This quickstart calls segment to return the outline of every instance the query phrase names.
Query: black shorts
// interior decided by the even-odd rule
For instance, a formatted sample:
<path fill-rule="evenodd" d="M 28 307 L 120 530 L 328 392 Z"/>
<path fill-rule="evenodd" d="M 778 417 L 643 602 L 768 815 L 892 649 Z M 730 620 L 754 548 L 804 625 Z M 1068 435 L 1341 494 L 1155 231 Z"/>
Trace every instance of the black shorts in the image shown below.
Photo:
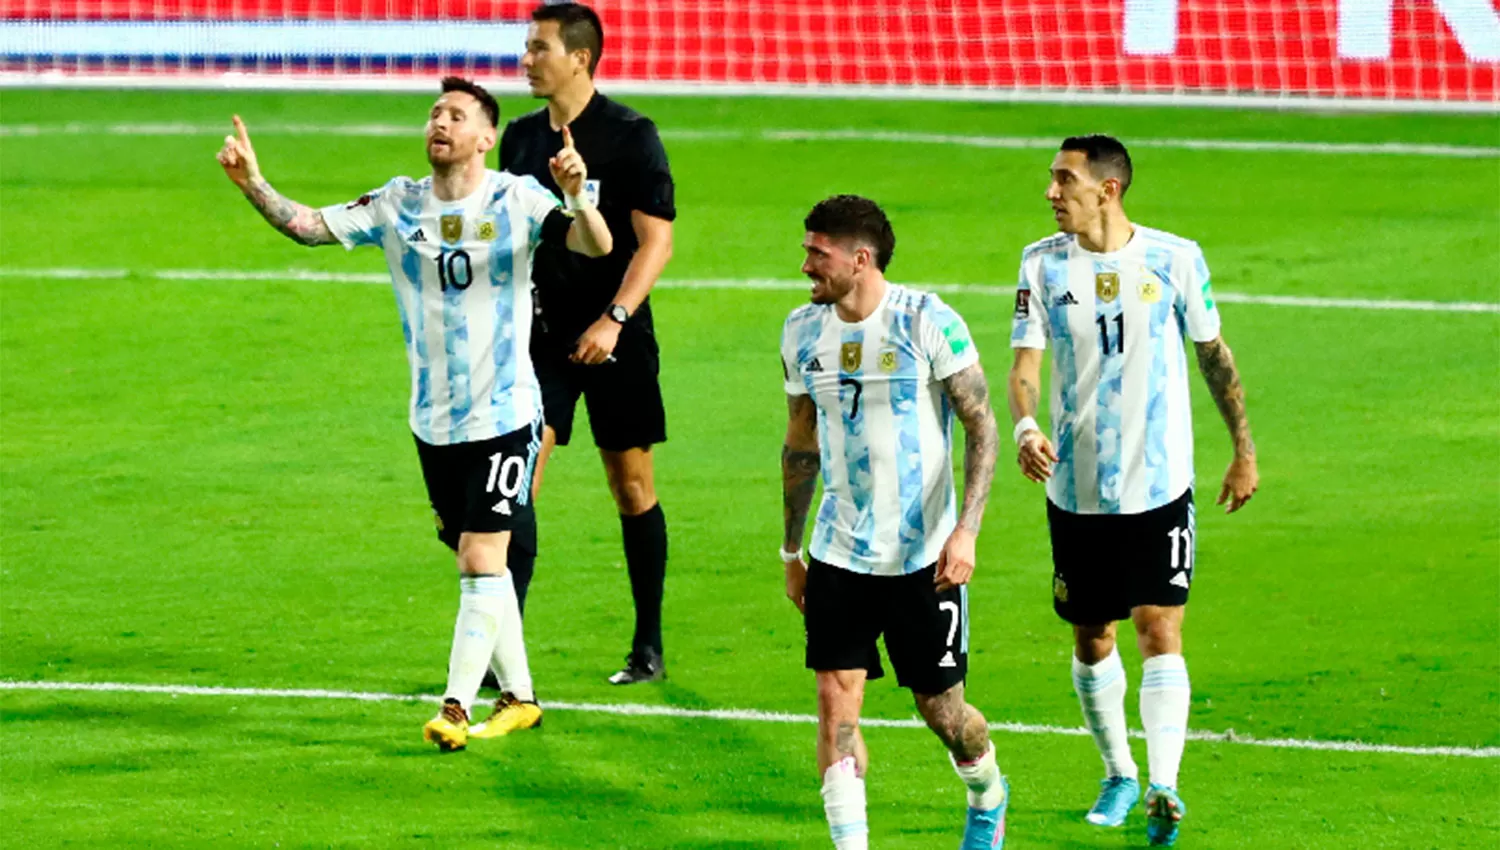
<path fill-rule="evenodd" d="M 966 679 L 968 632 L 967 587 L 961 586 L 939 593 L 934 583 L 935 565 L 904 576 L 879 576 L 859 574 L 812 559 L 805 592 L 806 667 L 819 671 L 865 669 L 869 680 L 884 676 L 876 641 L 882 634 L 899 685 L 923 696 L 939 694 Z"/>
<path fill-rule="evenodd" d="M 548 340 L 533 348 L 533 360 L 542 391 L 545 423 L 555 431 L 557 445 L 569 445 L 579 395 L 584 397 L 595 445 L 606 452 L 648 447 L 666 440 L 665 412 L 659 381 L 659 349 L 653 332 L 629 323 L 622 330 L 613 353 L 614 361 L 591 366 L 574 363 L 568 359 L 574 345 Z"/>
<path fill-rule="evenodd" d="M 513 530 L 533 521 L 534 509 L 531 499 L 531 484 L 541 441 L 541 426 L 539 422 L 488 440 L 435 446 L 416 438 L 418 454 L 440 540 L 456 551 L 461 532 L 491 533 Z"/>
<path fill-rule="evenodd" d="M 1180 606 L 1187 602 L 1193 575 L 1196 536 L 1192 488 L 1170 504 L 1139 514 L 1120 515 L 1071 513 L 1048 501 L 1048 517 L 1054 566 L 1053 592 L 1055 612 L 1074 625 L 1099 625 L 1130 618 L 1132 609 L 1139 605 Z"/>

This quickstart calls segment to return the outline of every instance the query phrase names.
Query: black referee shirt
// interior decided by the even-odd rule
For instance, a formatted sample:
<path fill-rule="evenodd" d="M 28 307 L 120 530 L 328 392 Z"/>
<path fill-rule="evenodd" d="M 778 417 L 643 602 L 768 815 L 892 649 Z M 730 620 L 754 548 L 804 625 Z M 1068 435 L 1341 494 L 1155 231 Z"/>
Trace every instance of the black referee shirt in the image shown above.
<path fill-rule="evenodd" d="M 543 243 L 536 248 L 532 275 L 541 317 L 535 332 L 551 344 L 571 352 L 573 343 L 611 305 L 639 243 L 630 219 L 633 209 L 668 221 L 675 219 L 674 188 L 665 151 L 653 121 L 597 92 L 570 126 L 575 145 L 586 164 L 589 181 L 598 181 L 597 206 L 613 237 L 613 251 L 605 257 L 591 258 L 567 250 L 565 246 Z M 533 177 L 561 198 L 562 192 L 552 178 L 548 161 L 562 149 L 561 133 L 552 129 L 546 107 L 510 121 L 500 141 L 500 169 Z M 649 332 L 652 328 L 648 300 L 639 307 L 630 322 Z"/>

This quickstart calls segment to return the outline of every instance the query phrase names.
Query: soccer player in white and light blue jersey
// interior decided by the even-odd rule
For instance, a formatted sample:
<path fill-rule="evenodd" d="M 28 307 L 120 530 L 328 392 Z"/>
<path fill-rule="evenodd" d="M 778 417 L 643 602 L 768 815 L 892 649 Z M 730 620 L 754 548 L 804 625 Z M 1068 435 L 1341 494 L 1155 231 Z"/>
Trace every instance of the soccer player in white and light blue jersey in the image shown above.
<path fill-rule="evenodd" d="M 787 594 L 805 615 L 807 666 L 817 672 L 819 714 L 818 766 L 831 837 L 838 850 L 864 850 L 868 843 L 864 780 L 868 757 L 858 726 L 865 681 L 883 676 L 876 641 L 883 634 L 899 685 L 912 690 L 919 712 L 946 746 L 969 795 L 963 849 L 1001 847 L 1008 795 L 982 715 L 964 699 L 968 636 L 967 583 L 974 569 L 975 543 L 993 475 L 997 438 L 986 381 L 964 320 L 936 296 L 886 282 L 884 274 L 896 241 L 881 207 L 866 198 L 842 194 L 818 203 L 805 220 L 803 273 L 812 279 L 811 304 L 794 310 L 785 325 L 781 347 L 790 421 L 783 453 L 785 535 L 781 555 L 786 567 Z M 951 426 L 955 416 L 965 425 L 965 490 L 962 507 L 956 505 L 951 456 Z M 802 554 L 803 535 L 820 473 L 824 492 L 805 563 Z"/>
<path fill-rule="evenodd" d="M 1115 644 L 1117 620 L 1132 619 L 1145 662 L 1139 703 L 1147 738 L 1150 785 L 1146 797 L 1148 840 L 1154 845 L 1172 845 L 1186 809 L 1177 790 L 1191 692 L 1182 650 L 1181 625 L 1194 568 L 1193 439 L 1184 336 L 1193 342 L 1201 372 L 1231 433 L 1235 452 L 1217 501 L 1235 512 L 1254 494 L 1259 481 L 1242 389 L 1230 350 L 1223 340 L 1206 264 L 1197 243 L 1128 221 L 1121 202 L 1132 180 L 1132 165 L 1124 145 L 1106 135 L 1067 138 L 1053 161 L 1047 193 L 1060 233 L 1032 244 L 1023 252 L 1012 333 L 1015 360 L 1008 387 L 1020 468 L 1027 479 L 1046 482 L 1054 567 L 1054 609 L 1075 629 L 1073 679 L 1085 718 L 1105 762 L 1106 778 L 1087 820 L 1101 826 L 1120 826 L 1140 796 L 1137 768 L 1130 754 L 1124 710 L 1126 678 Z M 1036 422 L 1043 350 L 1052 351 L 1050 440 Z"/>
<path fill-rule="evenodd" d="M 558 200 L 533 179 L 485 169 L 485 153 L 495 146 L 499 106 L 481 86 L 450 76 L 430 112 L 424 137 L 432 174 L 420 180 L 399 177 L 349 203 L 317 209 L 293 202 L 274 190 L 262 176 L 244 124 L 235 116 L 236 135 L 228 136 L 217 158 L 230 178 L 274 228 L 303 245 L 379 246 L 387 256 L 412 373 L 410 423 L 441 539 L 457 553 L 461 592 L 442 711 L 424 726 L 424 737 L 445 750 L 462 749 L 470 738 L 469 713 L 487 666 L 494 665 L 504 691 L 488 721 L 473 728 L 472 737 L 491 737 L 540 724 L 541 711 L 534 697 L 516 594 L 505 560 L 510 533 L 532 517 L 531 480 L 541 434 L 541 397 L 528 352 L 532 312 L 530 278 L 532 253 L 541 241 L 556 241 L 590 257 L 608 254 L 613 240 L 599 212 L 582 199 L 586 168 L 564 128 L 564 148 L 551 163 L 553 175 L 577 215 L 570 218 L 559 209 Z"/>

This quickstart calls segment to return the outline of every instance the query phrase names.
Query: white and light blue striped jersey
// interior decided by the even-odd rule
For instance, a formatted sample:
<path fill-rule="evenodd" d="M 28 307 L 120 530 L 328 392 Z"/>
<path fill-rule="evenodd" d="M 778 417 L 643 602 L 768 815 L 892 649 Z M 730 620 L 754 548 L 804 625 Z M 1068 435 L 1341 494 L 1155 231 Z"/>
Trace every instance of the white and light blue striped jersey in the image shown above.
<path fill-rule="evenodd" d="M 953 412 L 941 381 L 978 362 L 978 354 L 963 319 L 936 296 L 890 284 L 878 308 L 861 323 L 842 322 L 831 305 L 807 305 L 794 310 L 786 322 L 781 343 L 786 393 L 811 396 L 816 403 L 823 490 L 808 551 L 817 560 L 862 574 L 903 575 L 933 564 L 956 524 L 951 435 Z"/>
<path fill-rule="evenodd" d="M 1132 239 L 1119 251 L 1103 254 L 1084 250 L 1072 234 L 1058 234 L 1031 244 L 1023 251 L 1011 341 L 1013 348 L 1053 348 L 1050 405 L 1053 444 L 1060 460 L 1047 484 L 1048 499 L 1065 511 L 1092 514 L 1136 514 L 1171 503 L 1193 484 L 1193 438 L 1184 337 L 1203 343 L 1218 338 L 1221 323 L 1211 293 L 1209 272 L 1198 244 L 1162 231 L 1136 225 Z"/>
<path fill-rule="evenodd" d="M 321 209 L 329 229 L 347 249 L 372 244 L 384 250 L 393 283 L 411 370 L 410 426 L 417 437 L 430 445 L 444 445 L 484 440 L 525 427 L 541 415 L 540 391 L 529 352 L 533 311 L 530 279 L 532 258 L 545 218 L 560 202 L 534 179 L 490 170 L 478 190 L 462 200 L 444 201 L 433 195 L 430 176 L 419 181 L 401 176 L 350 203 Z"/>

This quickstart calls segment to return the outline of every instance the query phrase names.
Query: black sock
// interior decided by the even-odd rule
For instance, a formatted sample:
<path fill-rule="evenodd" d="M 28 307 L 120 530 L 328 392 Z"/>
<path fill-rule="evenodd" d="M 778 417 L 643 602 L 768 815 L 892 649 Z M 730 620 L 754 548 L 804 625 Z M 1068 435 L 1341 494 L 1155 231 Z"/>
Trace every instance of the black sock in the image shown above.
<path fill-rule="evenodd" d="M 507 567 L 511 572 L 520 611 L 523 617 L 528 589 L 533 577 L 537 552 L 537 527 L 534 513 L 525 525 L 512 530 L 507 555 Z"/>
<path fill-rule="evenodd" d="M 644 513 L 633 517 L 621 516 L 622 534 L 636 617 L 635 630 L 632 646 L 633 651 L 650 649 L 660 654 L 662 650 L 661 617 L 668 544 L 666 523 L 661 506 L 657 504 Z"/>

